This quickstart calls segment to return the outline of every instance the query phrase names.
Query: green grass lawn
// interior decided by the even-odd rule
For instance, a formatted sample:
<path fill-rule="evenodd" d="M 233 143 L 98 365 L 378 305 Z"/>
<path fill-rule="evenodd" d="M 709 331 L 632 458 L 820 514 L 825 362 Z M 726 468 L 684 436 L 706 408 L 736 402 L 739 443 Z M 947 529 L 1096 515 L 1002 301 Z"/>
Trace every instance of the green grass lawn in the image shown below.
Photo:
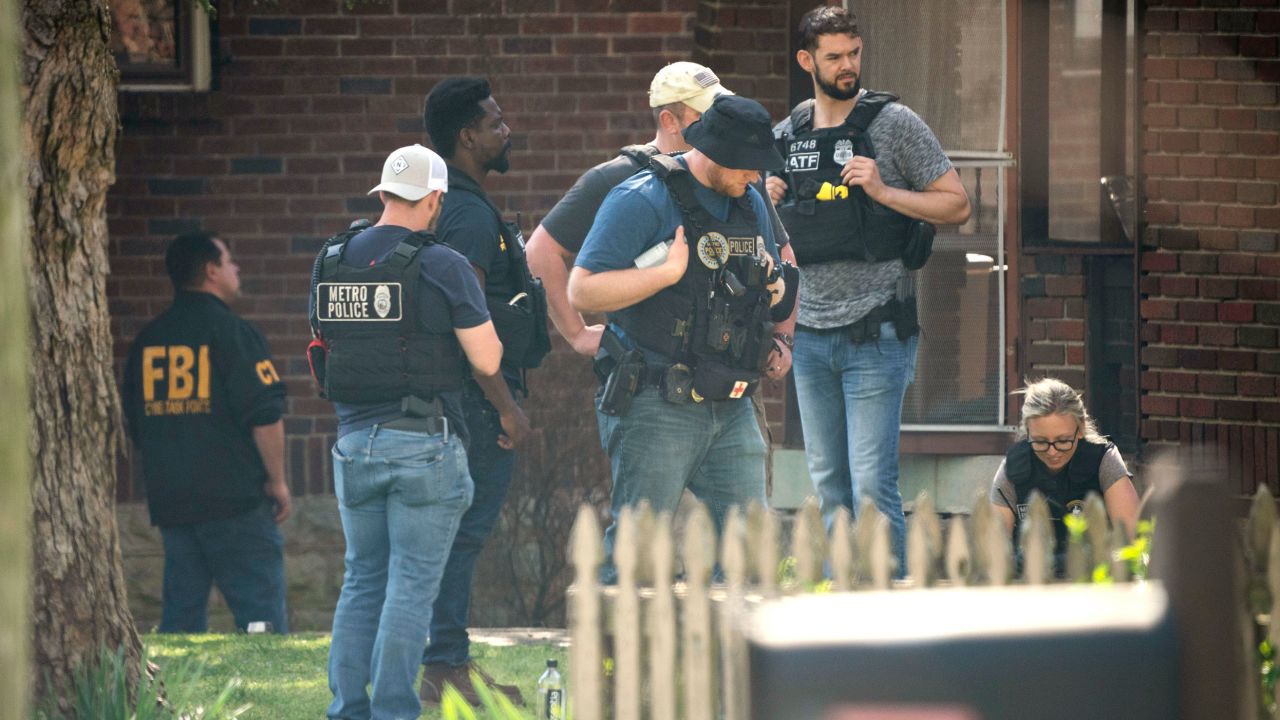
<path fill-rule="evenodd" d="M 252 708 L 241 717 L 251 719 L 294 720 L 322 718 L 331 698 L 328 688 L 326 670 L 329 642 L 328 634 L 301 633 L 286 636 L 264 635 L 171 635 L 149 634 L 143 637 L 150 659 L 163 669 L 167 661 L 188 657 L 204 662 L 205 671 L 200 680 L 198 697 L 214 699 L 234 676 L 240 678 L 242 685 L 234 692 L 232 705 L 252 704 Z M 518 685 L 524 693 L 529 717 L 533 717 L 536 682 L 548 658 L 557 658 L 563 671 L 566 666 L 567 649 L 549 644 L 518 645 L 498 647 L 473 642 L 472 652 L 477 662 L 500 682 Z M 437 709 L 423 713 L 423 718 L 441 718 Z"/>

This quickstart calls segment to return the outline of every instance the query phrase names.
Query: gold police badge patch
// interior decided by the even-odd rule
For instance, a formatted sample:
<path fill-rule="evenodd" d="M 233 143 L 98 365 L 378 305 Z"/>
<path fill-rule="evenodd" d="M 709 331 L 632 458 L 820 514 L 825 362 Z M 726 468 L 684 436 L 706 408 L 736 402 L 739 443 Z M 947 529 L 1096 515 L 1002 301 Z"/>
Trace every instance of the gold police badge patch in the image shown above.
<path fill-rule="evenodd" d="M 730 253 L 729 243 L 725 236 L 717 232 L 710 232 L 699 237 L 696 248 L 699 259 L 705 267 L 713 270 L 721 268 L 728 260 Z"/>

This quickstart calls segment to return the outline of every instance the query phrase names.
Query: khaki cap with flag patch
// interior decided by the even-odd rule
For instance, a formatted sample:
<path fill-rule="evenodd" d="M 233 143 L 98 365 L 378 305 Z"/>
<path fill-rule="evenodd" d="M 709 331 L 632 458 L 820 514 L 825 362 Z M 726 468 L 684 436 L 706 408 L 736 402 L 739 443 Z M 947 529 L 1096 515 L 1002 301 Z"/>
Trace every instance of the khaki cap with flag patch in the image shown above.
<path fill-rule="evenodd" d="M 677 102 L 682 102 L 700 113 L 706 112 L 711 106 L 717 96 L 734 94 L 722 86 L 718 78 L 712 70 L 700 64 L 682 61 L 670 64 L 660 70 L 653 78 L 649 92 L 649 107 L 658 107 Z"/>

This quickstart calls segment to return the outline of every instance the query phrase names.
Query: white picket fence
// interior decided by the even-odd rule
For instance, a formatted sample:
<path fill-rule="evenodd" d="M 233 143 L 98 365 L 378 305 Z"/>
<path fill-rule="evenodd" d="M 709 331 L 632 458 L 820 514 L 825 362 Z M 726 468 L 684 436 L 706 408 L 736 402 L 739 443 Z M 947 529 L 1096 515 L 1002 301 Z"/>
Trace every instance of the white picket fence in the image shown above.
<path fill-rule="evenodd" d="M 919 496 L 907 532 L 908 577 L 896 581 L 888 520 L 868 501 L 854 523 L 843 510 L 827 536 L 816 503 L 808 503 L 795 516 L 785 564 L 780 517 L 757 505 L 729 512 L 719 543 L 709 513 L 700 505 L 685 524 L 681 557 L 676 554 L 671 519 L 667 514 L 655 518 L 646 506 L 624 511 L 618 519 L 614 560 L 619 578 L 615 586 L 601 587 L 597 573 L 603 557 L 602 535 L 595 508 L 580 507 L 570 550 L 576 579 L 569 591 L 571 639 L 570 698 L 574 720 L 625 720 L 685 718 L 747 720 L 747 648 L 737 620 L 752 603 L 782 595 L 824 590 L 892 589 L 905 591 L 939 585 L 1047 584 L 1055 581 L 1052 566 L 1053 532 L 1048 505 L 1040 498 L 1033 499 L 1022 542 L 1025 569 L 1021 578 L 1014 579 L 1010 537 L 985 496 L 978 498 L 971 516 L 940 520 L 928 495 Z M 1129 564 L 1112 558 L 1128 541 L 1121 529 L 1110 530 L 1103 502 L 1095 494 L 1085 503 L 1086 533 L 1068 546 L 1066 582 L 1086 581 L 1098 563 L 1109 563 L 1113 582 L 1129 580 Z M 714 565 L 718 559 L 724 582 L 713 582 Z M 1270 555 L 1273 565 L 1280 565 L 1280 545 Z M 610 645 L 611 675 L 605 662 L 605 647 Z"/>
<path fill-rule="evenodd" d="M 1261 486 L 1254 496 L 1244 533 L 1245 585 L 1243 593 L 1246 613 L 1254 622 L 1246 628 L 1246 632 L 1252 630 L 1251 636 L 1246 638 L 1246 666 L 1252 677 L 1260 677 L 1262 659 L 1254 649 L 1264 636 L 1273 648 L 1280 648 L 1280 622 L 1272 622 L 1280 616 L 1280 526 L 1275 499 L 1266 486 Z M 1280 704 L 1274 709 L 1259 706 L 1259 716 L 1280 720 Z M 1280 652 L 1275 660 L 1280 661 Z"/>

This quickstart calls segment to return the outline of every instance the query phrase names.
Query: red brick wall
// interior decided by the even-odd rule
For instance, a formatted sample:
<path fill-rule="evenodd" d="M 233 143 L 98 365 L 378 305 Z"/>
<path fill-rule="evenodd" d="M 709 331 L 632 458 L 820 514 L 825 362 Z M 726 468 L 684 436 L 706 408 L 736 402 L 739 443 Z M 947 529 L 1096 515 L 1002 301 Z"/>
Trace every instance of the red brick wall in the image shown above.
<path fill-rule="evenodd" d="M 1228 2 L 1150 0 L 1145 18 L 1142 135 L 1147 227 L 1142 265 L 1142 436 L 1151 448 L 1199 440 L 1221 445 L 1239 469 L 1239 490 L 1247 492 L 1263 481 L 1280 489 L 1280 402 L 1277 397 L 1280 362 L 1277 333 L 1280 322 L 1280 256 L 1276 240 L 1280 224 L 1280 106 L 1278 102 L 1280 13 L 1275 0 Z"/>
<path fill-rule="evenodd" d="M 335 427 L 330 405 L 315 397 L 302 353 L 309 337 L 304 308 L 310 265 L 322 240 L 357 217 L 376 217 L 378 204 L 365 196 L 390 149 L 425 139 L 420 116 L 424 97 L 436 81 L 449 74 L 487 75 L 515 135 L 511 173 L 491 178 L 496 204 L 520 215 L 526 235 L 580 173 L 622 145 L 650 139 L 653 131 L 645 94 L 653 73 L 668 61 L 695 58 L 711 64 L 735 92 L 760 95 L 779 114 L 786 100 L 785 10 L 768 3 L 679 0 L 534 0 L 518 3 L 495 0 L 397 0 L 346 7 L 342 0 L 282 0 L 278 3 L 226 5 L 216 19 L 220 83 L 210 93 L 122 93 L 118 180 L 109 197 L 111 274 L 108 289 L 118 359 L 141 326 L 170 303 L 171 292 L 161 257 L 164 244 L 177 232 L 206 227 L 225 234 L 241 264 L 244 296 L 235 307 L 266 332 L 289 388 L 287 434 L 289 478 L 297 493 L 329 491 L 328 451 Z M 587 362 L 559 342 L 541 369 L 531 374 L 530 416 L 540 434 L 522 455 L 520 474 L 576 484 L 601 483 L 608 473 L 589 404 L 594 385 Z M 130 466 L 124 462 L 119 486 L 122 499 L 138 496 Z"/>

